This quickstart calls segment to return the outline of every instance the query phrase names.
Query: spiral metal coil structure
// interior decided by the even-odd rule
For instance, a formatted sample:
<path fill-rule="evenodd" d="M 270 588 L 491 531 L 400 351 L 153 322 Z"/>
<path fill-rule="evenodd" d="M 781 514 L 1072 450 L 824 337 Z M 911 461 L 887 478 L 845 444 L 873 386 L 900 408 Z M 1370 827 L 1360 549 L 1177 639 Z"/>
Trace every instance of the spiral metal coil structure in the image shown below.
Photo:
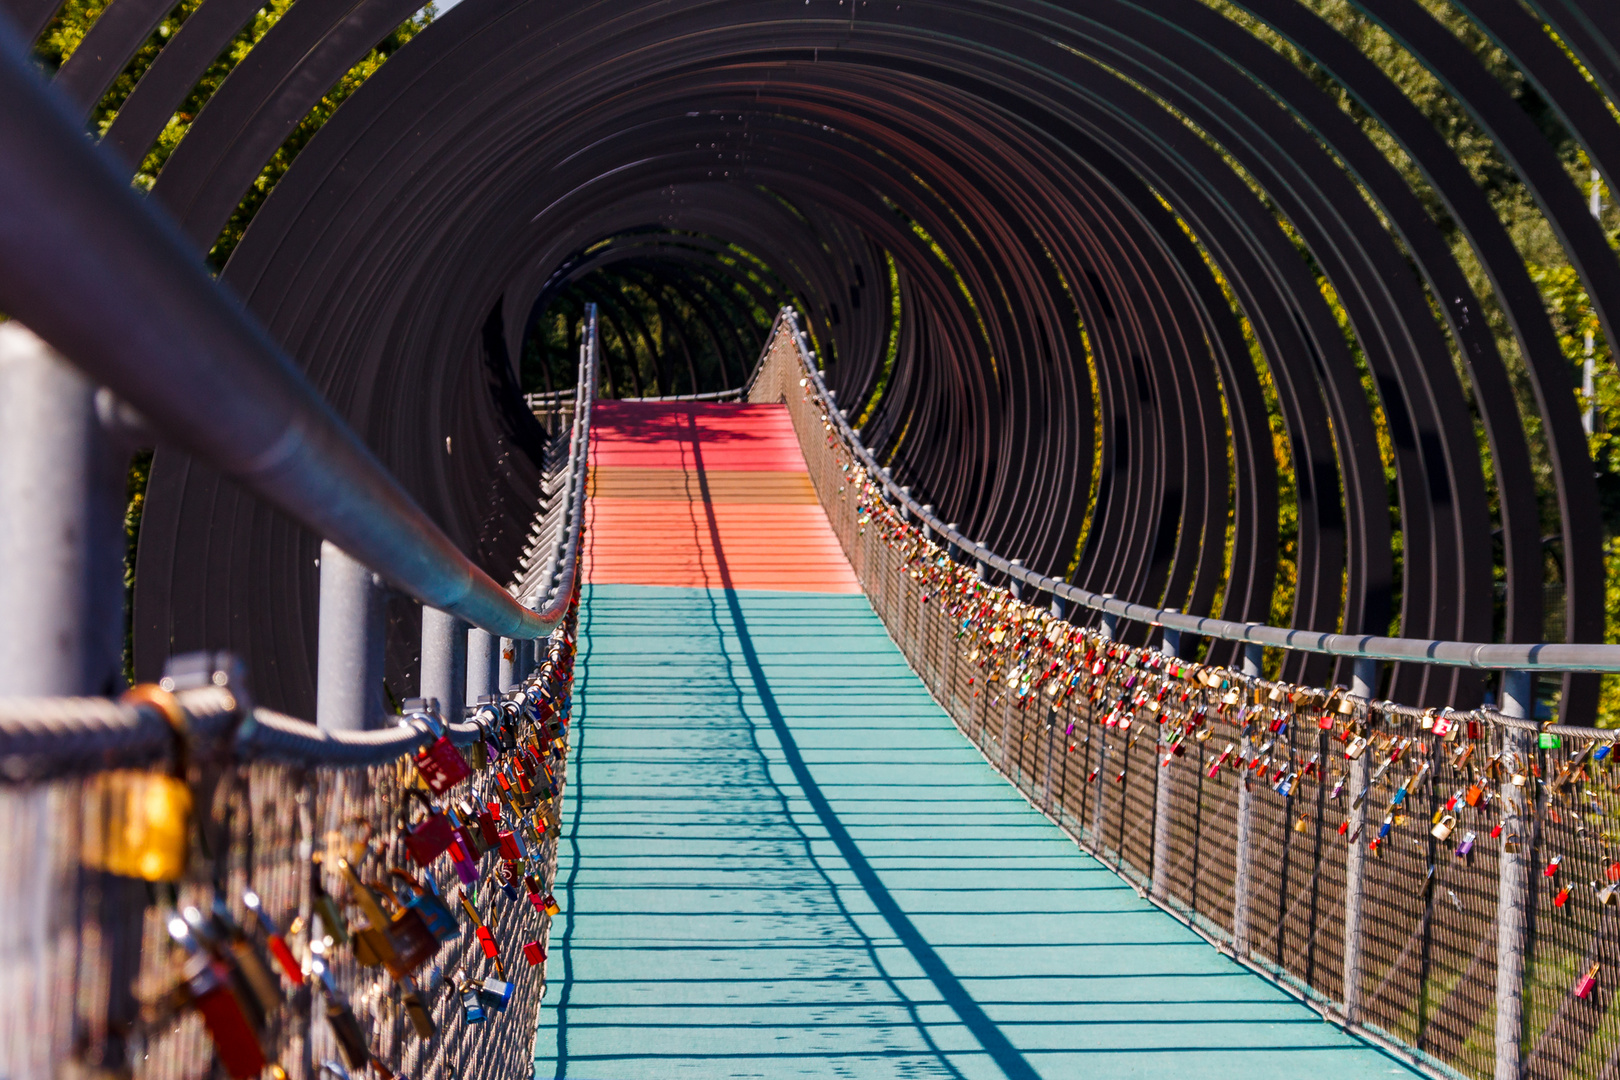
<path fill-rule="evenodd" d="M 1280 479 L 1267 403 L 1279 413 L 1299 509 L 1293 627 L 1447 640 L 1529 642 L 1544 636 L 1544 532 L 1559 557 L 1567 640 L 1603 639 L 1602 519 L 1573 374 L 1522 254 L 1454 148 L 1380 67 L 1302 0 L 1103 0 L 1067 6 L 1009 0 L 731 0 L 686 4 L 463 0 L 393 54 L 306 145 L 254 219 L 220 275 L 453 539 L 500 581 L 511 578 L 533 508 L 545 442 L 522 402 L 513 361 L 543 304 L 617 261 L 651 282 L 678 275 L 686 302 L 704 304 L 694 280 L 745 280 L 763 305 L 790 298 L 800 307 L 839 404 L 898 479 L 984 545 L 1097 593 L 1234 620 L 1268 621 L 1278 580 Z M 272 706 L 307 713 L 316 573 L 316 540 L 182 454 L 160 451 L 152 476 L 137 572 L 137 672 L 201 643 L 246 654 Z M 417 0 L 297 0 L 207 101 L 150 190 L 202 255 L 291 130 L 349 68 L 416 9 Z M 1461 103 L 1546 216 L 1610 342 L 1620 319 L 1620 262 L 1556 151 L 1506 87 L 1420 0 L 1350 0 Z M 1449 13 L 1498 46 L 1606 177 L 1620 178 L 1620 16 L 1607 0 L 1455 0 Z M 258 8 L 245 0 L 206 0 L 163 45 L 101 139 L 130 172 L 213 60 Z M 166 14 L 155 0 L 114 0 L 55 78 L 84 115 Z M 1397 665 L 1388 695 L 1413 704 L 1477 704 L 1484 682 L 1475 672 Z M 1471 246 L 1518 354 L 1507 357 L 1440 219 Z M 1420 194 L 1334 94 L 1340 90 L 1388 134 L 1428 190 Z M 1598 688 L 1590 676 L 1566 676 L 1564 722 L 1589 722 Z M 3 0 L 25 39 L 46 27 L 57 0 Z M 1285 676 L 1314 683 L 1335 675 L 1329 658 L 1293 655 Z M 717 308 L 703 315 L 715 334 L 740 320 Z M 629 386 L 619 393 L 671 393 L 678 380 Z"/>

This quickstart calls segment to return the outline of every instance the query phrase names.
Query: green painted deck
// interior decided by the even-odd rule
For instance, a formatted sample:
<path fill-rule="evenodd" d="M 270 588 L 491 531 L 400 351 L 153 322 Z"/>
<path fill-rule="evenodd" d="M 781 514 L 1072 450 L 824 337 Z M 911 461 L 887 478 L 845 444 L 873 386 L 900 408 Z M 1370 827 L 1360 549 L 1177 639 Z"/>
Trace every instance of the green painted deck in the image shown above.
<path fill-rule="evenodd" d="M 580 674 L 556 893 L 565 911 L 552 930 L 548 988 L 536 1046 L 536 1077 L 594 1080 L 754 1077 L 1046 1078 L 1388 1076 L 1416 1075 L 1390 1057 L 1340 1032 L 1143 900 L 1036 811 L 978 755 L 913 675 L 863 596 L 617 585 L 587 586 L 580 624 Z"/>

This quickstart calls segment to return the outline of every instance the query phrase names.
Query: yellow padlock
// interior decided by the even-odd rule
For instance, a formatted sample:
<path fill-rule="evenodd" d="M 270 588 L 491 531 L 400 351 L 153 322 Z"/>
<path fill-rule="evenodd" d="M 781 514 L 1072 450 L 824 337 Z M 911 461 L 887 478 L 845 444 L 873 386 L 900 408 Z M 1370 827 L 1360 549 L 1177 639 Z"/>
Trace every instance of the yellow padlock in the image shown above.
<path fill-rule="evenodd" d="M 177 741 L 175 776 L 139 770 L 115 770 L 96 775 L 85 785 L 81 859 L 84 866 L 116 875 L 150 881 L 180 881 L 184 876 L 188 859 L 193 798 L 185 779 L 185 715 L 173 694 L 151 684 L 133 688 L 124 695 L 124 702 L 150 705 L 158 709 L 173 727 Z"/>

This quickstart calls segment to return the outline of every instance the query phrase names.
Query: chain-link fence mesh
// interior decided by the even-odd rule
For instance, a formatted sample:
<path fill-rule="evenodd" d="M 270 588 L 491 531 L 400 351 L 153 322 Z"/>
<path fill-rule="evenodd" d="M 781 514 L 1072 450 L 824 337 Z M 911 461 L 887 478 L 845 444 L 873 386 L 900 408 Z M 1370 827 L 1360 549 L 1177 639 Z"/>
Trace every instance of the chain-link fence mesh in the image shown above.
<path fill-rule="evenodd" d="M 161 763 L 89 759 L 41 768 L 27 747 L 108 741 L 107 724 L 133 730 L 154 719 L 149 708 L 93 701 L 8 702 L 0 718 L 6 784 L 0 787 L 0 855 L 14 868 L 5 881 L 7 919 L 0 920 L 0 1077 L 130 1075 L 168 1080 L 280 1072 L 297 1080 L 325 1075 L 508 1076 L 528 1073 L 544 983 L 543 954 L 551 921 L 545 909 L 555 872 L 555 828 L 565 774 L 573 656 L 573 616 L 543 647 L 543 663 L 521 690 L 486 708 L 489 723 L 452 729 L 474 768 L 469 776 L 430 800 L 461 813 L 455 847 L 420 866 L 401 822 L 425 817 L 414 756 L 432 736 L 378 731 L 348 742 L 346 751 L 384 762 L 346 768 L 321 764 L 322 733 L 245 707 L 217 688 L 177 692 L 171 700 L 196 736 L 183 741 L 184 760 L 167 755 L 193 797 L 186 869 L 178 880 L 148 881 L 99 869 L 117 848 L 140 843 L 110 792 L 122 792 L 132 773 L 109 767 Z M 418 902 L 408 878 L 437 894 L 450 940 L 412 938 Z M 383 937 L 398 969 L 359 961 L 372 896 L 391 923 Z M 340 1041 L 330 1016 L 346 1008 L 354 1015 L 368 1061 Z M 274 760 L 260 760 L 249 737 L 264 721 L 282 724 Z M 269 929 L 244 903 L 250 891 L 288 949 L 284 968 Z M 468 848 L 477 881 L 459 877 L 451 857 Z M 58 728 L 35 740 L 41 712 L 54 714 Z M 201 737 L 200 705 L 208 705 L 210 738 Z M 338 862 L 349 865 L 368 892 L 365 898 Z M 483 1019 L 469 1023 L 468 987 Z M 316 961 L 327 966 L 332 988 L 323 986 Z M 185 941 L 170 933 L 177 918 Z"/>

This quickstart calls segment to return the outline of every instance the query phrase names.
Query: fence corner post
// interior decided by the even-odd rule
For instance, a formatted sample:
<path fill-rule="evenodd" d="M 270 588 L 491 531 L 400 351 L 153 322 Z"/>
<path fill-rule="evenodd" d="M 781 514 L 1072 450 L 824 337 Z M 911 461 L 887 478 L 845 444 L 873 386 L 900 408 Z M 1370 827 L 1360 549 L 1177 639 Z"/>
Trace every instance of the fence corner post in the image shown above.
<path fill-rule="evenodd" d="M 1151 896 L 1161 903 L 1168 898 L 1172 802 L 1171 771 L 1168 764 L 1173 751 L 1169 745 L 1169 726 L 1161 723 L 1159 731 L 1159 757 L 1156 773 L 1151 874 Z M 1168 660 L 1178 659 L 1180 646 L 1180 632 L 1167 627 L 1163 629 L 1161 651 Z"/>
<path fill-rule="evenodd" d="M 1502 789 L 1501 812 L 1502 827 L 1497 918 L 1496 1026 L 1495 1031 L 1495 1080 L 1520 1080 L 1522 1072 L 1523 995 L 1531 823 L 1521 790 L 1505 780 Z M 1503 672 L 1501 712 L 1508 719 L 1529 719 L 1533 714 L 1534 677 L 1530 671 Z M 1527 727 L 1507 726 L 1503 732 L 1503 760 L 1508 772 L 1527 771 L 1533 750 L 1532 731 Z"/>
<path fill-rule="evenodd" d="M 1368 761 L 1364 754 L 1350 763 L 1347 784 L 1350 791 L 1351 807 L 1347 829 L 1348 845 L 1346 853 L 1343 972 L 1342 976 L 1344 1012 L 1347 1023 L 1360 1024 L 1362 1009 L 1362 914 L 1365 891 L 1365 869 L 1367 849 L 1363 843 L 1366 819 L 1366 801 L 1361 795 L 1368 785 Z M 1377 660 L 1362 658 L 1354 662 L 1351 695 L 1369 701 L 1375 696 L 1379 676 Z"/>

